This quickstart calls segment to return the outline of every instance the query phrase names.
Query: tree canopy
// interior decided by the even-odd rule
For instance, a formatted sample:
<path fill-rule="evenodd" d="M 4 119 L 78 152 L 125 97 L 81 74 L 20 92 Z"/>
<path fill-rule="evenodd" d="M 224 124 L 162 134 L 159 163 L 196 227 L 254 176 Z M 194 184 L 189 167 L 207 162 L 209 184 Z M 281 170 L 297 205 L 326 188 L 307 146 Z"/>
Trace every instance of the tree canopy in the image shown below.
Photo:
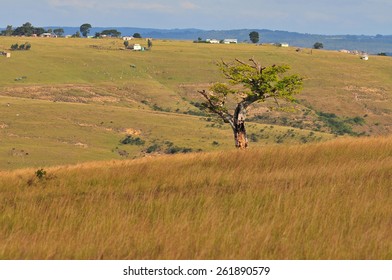
<path fill-rule="evenodd" d="M 275 65 L 264 67 L 252 57 L 249 62 L 245 62 L 238 59 L 231 63 L 221 62 L 218 65 L 224 76 L 228 81 L 228 83 L 216 83 L 210 87 L 209 91 L 204 90 L 198 91 L 206 100 L 202 105 L 205 109 L 221 118 L 225 123 L 229 123 L 234 132 L 235 144 L 237 148 L 247 148 L 248 142 L 245 128 L 246 112 L 247 108 L 252 104 L 258 102 L 263 102 L 267 99 L 273 99 L 277 102 L 281 99 L 291 102 L 295 100 L 294 95 L 298 93 L 302 87 L 303 78 L 296 74 L 287 74 L 290 68 L 288 65 Z M 229 97 L 233 97 L 237 104 L 233 112 L 230 112 L 226 102 Z"/>
<path fill-rule="evenodd" d="M 87 37 L 89 33 L 91 28 L 92 28 L 91 24 L 87 23 L 83 24 L 80 27 L 80 33 L 85 37 Z"/>
<path fill-rule="evenodd" d="M 316 42 L 313 46 L 314 49 L 321 49 L 325 46 L 322 45 L 324 44 L 320 42 Z"/>
<path fill-rule="evenodd" d="M 38 27 L 38 28 L 33 26 L 30 22 L 26 22 L 26 23 L 12 31 L 12 27 L 13 26 L 7 26 L 7 33 L 9 34 L 12 32 L 13 37 L 14 36 L 31 36 L 34 34 L 36 34 L 38 36 L 46 32 L 45 31 L 43 28 Z"/>
<path fill-rule="evenodd" d="M 255 31 L 252 31 L 249 35 L 250 41 L 253 43 L 258 43 L 260 38 L 259 35 L 259 33 Z"/>

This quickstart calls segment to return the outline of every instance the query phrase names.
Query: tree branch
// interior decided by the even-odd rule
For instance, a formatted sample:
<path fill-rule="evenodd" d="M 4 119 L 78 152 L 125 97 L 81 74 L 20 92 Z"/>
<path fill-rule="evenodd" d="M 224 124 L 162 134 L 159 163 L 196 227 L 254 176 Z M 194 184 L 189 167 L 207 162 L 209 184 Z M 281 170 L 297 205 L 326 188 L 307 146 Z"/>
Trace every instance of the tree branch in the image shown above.
<path fill-rule="evenodd" d="M 207 100 L 208 104 L 207 108 L 211 111 L 216 114 L 223 119 L 223 121 L 230 124 L 233 129 L 234 129 L 234 127 L 233 116 L 227 112 L 223 112 L 222 110 L 219 110 L 217 104 L 214 103 L 207 92 L 205 90 L 199 91 L 201 90 L 197 91 Z"/>

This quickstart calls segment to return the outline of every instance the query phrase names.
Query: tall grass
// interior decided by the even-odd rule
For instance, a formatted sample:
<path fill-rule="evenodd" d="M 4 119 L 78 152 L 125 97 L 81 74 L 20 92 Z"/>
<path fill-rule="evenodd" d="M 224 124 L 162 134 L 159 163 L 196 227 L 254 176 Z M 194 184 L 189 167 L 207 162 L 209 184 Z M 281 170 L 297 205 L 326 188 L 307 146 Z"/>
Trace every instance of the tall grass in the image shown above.
<path fill-rule="evenodd" d="M 46 169 L 46 177 L 38 180 L 33 169 L 0 173 L 0 259 L 392 259 L 392 237 L 390 230 L 392 223 L 392 138 L 373 138 L 369 139 L 348 139 L 316 144 L 203 154 L 180 155 L 130 161 L 95 163 Z"/>

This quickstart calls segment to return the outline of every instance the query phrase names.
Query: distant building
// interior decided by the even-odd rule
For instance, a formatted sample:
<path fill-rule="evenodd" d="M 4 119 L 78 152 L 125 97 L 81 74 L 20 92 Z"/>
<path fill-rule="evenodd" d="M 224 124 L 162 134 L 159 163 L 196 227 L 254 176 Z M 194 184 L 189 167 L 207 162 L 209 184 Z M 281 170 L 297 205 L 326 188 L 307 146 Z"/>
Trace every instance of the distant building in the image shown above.
<path fill-rule="evenodd" d="M 238 42 L 238 40 L 236 39 L 224 39 L 223 42 L 225 44 L 237 44 Z"/>
<path fill-rule="evenodd" d="M 50 33 L 44 33 L 40 35 L 40 37 L 49 38 L 55 38 L 58 36 L 56 34 Z"/>
<path fill-rule="evenodd" d="M 280 47 L 289 47 L 289 44 L 287 43 L 280 43 Z"/>
<path fill-rule="evenodd" d="M 123 39 L 125 41 L 130 41 L 134 39 L 134 37 L 130 36 L 124 36 Z"/>
<path fill-rule="evenodd" d="M 368 55 L 365 54 L 361 56 L 361 59 L 367 61 L 369 59 Z"/>
<path fill-rule="evenodd" d="M 215 39 L 207 39 L 206 42 L 208 42 L 212 44 L 218 44 L 221 42 L 219 40 Z"/>

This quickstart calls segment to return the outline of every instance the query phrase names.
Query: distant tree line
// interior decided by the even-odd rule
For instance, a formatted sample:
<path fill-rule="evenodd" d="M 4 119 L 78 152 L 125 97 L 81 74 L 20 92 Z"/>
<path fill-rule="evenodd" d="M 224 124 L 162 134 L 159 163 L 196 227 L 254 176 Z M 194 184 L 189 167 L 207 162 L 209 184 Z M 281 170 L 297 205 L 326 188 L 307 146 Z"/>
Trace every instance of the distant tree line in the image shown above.
<path fill-rule="evenodd" d="M 115 29 L 111 29 L 109 30 L 104 30 L 101 32 L 96 32 L 94 38 L 98 38 L 107 37 L 105 36 L 110 37 L 117 37 L 115 38 L 121 37 L 121 32 L 120 32 Z"/>
<path fill-rule="evenodd" d="M 58 28 L 52 29 L 50 28 L 46 30 L 41 27 L 35 27 L 29 22 L 27 22 L 21 26 L 14 29 L 12 25 L 8 25 L 5 30 L 0 32 L 0 36 L 27 36 L 25 37 L 34 36 L 40 36 L 45 33 L 53 34 L 59 37 L 64 36 L 64 28 Z M 87 37 L 89 36 L 90 30 L 92 27 L 90 23 L 85 23 L 80 26 L 79 30 L 70 36 L 75 37 L 73 38 Z M 116 38 L 121 37 L 121 33 L 115 29 L 107 29 L 109 30 L 104 30 L 100 32 L 95 33 L 94 38 L 111 37 L 115 37 Z M 143 38 L 139 33 L 134 33 L 133 36 L 135 38 Z"/>
<path fill-rule="evenodd" d="M 51 29 L 45 30 L 44 28 L 40 27 L 35 27 L 29 22 L 27 22 L 21 26 L 14 29 L 12 25 L 7 25 L 6 29 L 2 31 L 1 31 L 0 35 L 3 36 L 34 36 L 32 35 L 40 36 L 45 33 L 49 33 L 54 34 L 58 36 L 63 36 L 64 32 L 64 29 L 60 28 L 55 29 Z"/>

